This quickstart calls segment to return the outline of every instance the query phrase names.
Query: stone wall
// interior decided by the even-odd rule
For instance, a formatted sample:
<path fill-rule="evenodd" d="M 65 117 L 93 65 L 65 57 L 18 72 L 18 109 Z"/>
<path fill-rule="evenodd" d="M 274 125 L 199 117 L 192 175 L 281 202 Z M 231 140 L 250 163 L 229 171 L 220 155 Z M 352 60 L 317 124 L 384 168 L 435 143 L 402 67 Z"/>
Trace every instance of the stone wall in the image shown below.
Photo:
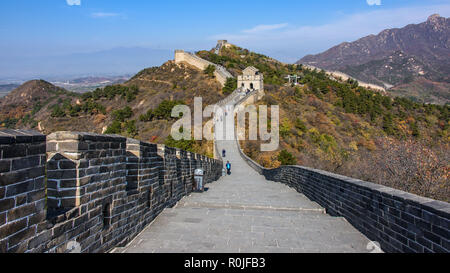
<path fill-rule="evenodd" d="M 233 78 L 233 76 L 223 67 L 203 59 L 193 54 L 186 52 L 182 50 L 176 50 L 175 53 L 175 63 L 178 63 L 185 62 L 203 71 L 204 70 L 210 65 L 212 65 L 216 67 L 216 72 L 215 70 L 214 75 L 221 85 L 224 86 L 226 82 L 227 78 Z"/>
<path fill-rule="evenodd" d="M 386 92 L 386 88 L 381 86 L 360 81 L 342 72 L 338 71 L 326 71 L 325 69 L 325 73 L 329 76 L 337 80 L 337 79 L 341 79 L 342 81 L 346 81 L 349 79 L 357 80 L 359 84 L 359 86 L 381 92 L 384 94 L 388 94 Z M 316 69 L 320 71 L 321 69 L 315 67 L 310 65 L 302 64 L 305 67 L 309 69 L 314 70 Z"/>
<path fill-rule="evenodd" d="M 249 165 L 268 180 L 286 184 L 319 204 L 326 209 L 327 213 L 333 216 L 343 217 L 356 228 L 371 240 L 379 242 L 383 251 L 397 253 L 421 253 L 426 252 L 446 253 L 450 252 L 450 204 L 422 197 L 376 184 L 363 181 L 327 172 L 299 166 L 285 166 L 275 169 L 265 169 L 245 155 L 239 148 L 242 157 Z"/>
<path fill-rule="evenodd" d="M 205 170 L 205 181 L 209 183 L 219 179 L 221 175 L 222 162 L 199 155 L 171 148 L 116 136 L 68 132 L 58 132 L 47 137 L 33 132 L 9 130 L 0 132 L 0 252 L 69 252 L 73 251 L 90 252 L 106 252 L 117 246 L 124 246 L 154 219 L 165 208 L 173 206 L 183 197 L 191 193 L 193 189 L 193 175 L 195 168 L 202 166 Z"/>
<path fill-rule="evenodd" d="M 37 236 L 41 231 L 43 227 L 42 222 L 46 219 L 45 208 L 45 158 L 46 147 L 45 136 L 30 132 L 17 132 L 10 130 L 5 131 L 0 131 L 0 252 L 3 253 L 7 251 L 16 252 L 24 252 L 29 246 L 23 242 Z"/>

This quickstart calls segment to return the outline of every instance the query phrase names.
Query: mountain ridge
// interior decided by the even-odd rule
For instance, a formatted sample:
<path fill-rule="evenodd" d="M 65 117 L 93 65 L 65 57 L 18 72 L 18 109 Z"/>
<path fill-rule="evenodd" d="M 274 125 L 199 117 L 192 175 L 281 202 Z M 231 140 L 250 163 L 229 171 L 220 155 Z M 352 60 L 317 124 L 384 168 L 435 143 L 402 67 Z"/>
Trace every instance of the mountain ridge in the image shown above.
<path fill-rule="evenodd" d="M 422 78 L 432 82 L 450 84 L 450 19 L 434 14 L 429 17 L 427 21 L 419 24 L 410 24 L 402 28 L 385 29 L 376 35 L 369 35 L 353 42 L 345 42 L 333 47 L 326 51 L 316 55 L 307 55 L 297 62 L 318 67 L 323 69 L 340 71 L 363 81 L 376 84 L 392 85 L 395 95 L 396 85 L 402 85 L 404 89 L 406 84 L 415 84 Z M 448 94 L 440 94 L 433 100 L 426 100 L 426 89 L 422 96 L 416 97 L 419 101 L 439 103 L 443 104 L 449 102 Z M 434 91 L 434 86 L 429 92 Z"/>

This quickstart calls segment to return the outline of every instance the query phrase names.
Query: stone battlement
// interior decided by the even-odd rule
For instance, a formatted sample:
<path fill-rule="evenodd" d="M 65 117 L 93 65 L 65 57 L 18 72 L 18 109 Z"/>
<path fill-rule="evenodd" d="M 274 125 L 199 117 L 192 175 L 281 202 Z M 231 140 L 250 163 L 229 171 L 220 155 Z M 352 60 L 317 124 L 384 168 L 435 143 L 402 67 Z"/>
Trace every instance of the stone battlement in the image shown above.
<path fill-rule="evenodd" d="M 124 246 L 166 208 L 175 205 L 180 199 L 193 191 L 193 175 L 196 168 L 205 169 L 204 184 L 220 179 L 223 163 L 204 156 L 164 146 L 144 142 L 115 135 L 103 135 L 73 132 L 58 132 L 47 136 L 30 131 L 6 130 L 0 132 L 0 253 L 11 252 L 70 252 L 74 246 L 77 252 L 106 252 L 117 246 Z"/>

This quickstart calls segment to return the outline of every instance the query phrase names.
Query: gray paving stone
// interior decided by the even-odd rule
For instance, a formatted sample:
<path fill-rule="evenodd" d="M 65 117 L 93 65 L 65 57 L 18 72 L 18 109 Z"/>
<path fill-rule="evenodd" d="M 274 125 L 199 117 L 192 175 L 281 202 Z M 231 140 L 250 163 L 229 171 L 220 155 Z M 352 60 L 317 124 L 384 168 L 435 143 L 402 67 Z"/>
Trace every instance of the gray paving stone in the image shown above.
<path fill-rule="evenodd" d="M 240 158 L 234 141 L 218 143 L 219 151 L 223 148 L 227 150 L 227 157 L 223 160 L 232 162 L 232 175 L 224 177 L 218 181 L 208 185 L 208 191 L 202 194 L 196 193 L 184 198 L 172 209 L 167 209 L 133 241 L 129 245 L 117 252 L 142 253 L 140 252 L 155 253 L 263 253 L 347 253 L 369 252 L 366 247 L 369 240 L 343 219 L 332 217 L 323 213 L 323 208 L 303 195 L 281 183 L 276 183 L 267 181 L 252 169 Z"/>

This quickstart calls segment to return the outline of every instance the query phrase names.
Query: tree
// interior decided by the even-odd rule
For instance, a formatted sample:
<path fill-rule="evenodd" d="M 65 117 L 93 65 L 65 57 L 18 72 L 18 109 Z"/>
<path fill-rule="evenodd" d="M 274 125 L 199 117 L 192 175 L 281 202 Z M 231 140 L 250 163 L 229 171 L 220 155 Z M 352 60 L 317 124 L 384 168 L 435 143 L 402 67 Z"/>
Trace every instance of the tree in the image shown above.
<path fill-rule="evenodd" d="M 359 86 L 359 82 L 358 81 L 351 78 L 350 77 L 347 81 L 347 83 L 351 85 L 352 88 L 357 88 Z"/>
<path fill-rule="evenodd" d="M 412 135 L 417 138 L 420 137 L 420 131 L 417 123 L 416 121 L 414 122 L 410 125 L 410 127 L 412 131 Z"/>
<path fill-rule="evenodd" d="M 65 117 L 66 115 L 65 111 L 58 105 L 55 105 L 51 114 L 51 117 L 59 118 L 61 117 Z"/>
<path fill-rule="evenodd" d="M 127 135 L 131 137 L 135 137 L 138 133 L 138 130 L 136 126 L 136 121 L 134 120 L 130 120 L 132 121 L 125 122 L 125 126 Z"/>
<path fill-rule="evenodd" d="M 109 126 L 105 132 L 105 134 L 120 134 L 122 131 L 122 126 L 120 121 L 114 120 L 112 124 Z"/>
<path fill-rule="evenodd" d="M 114 119 L 120 122 L 124 122 L 126 118 L 127 119 L 130 118 L 133 114 L 133 113 L 132 109 L 128 106 L 125 107 L 125 108 L 118 110 L 114 111 L 113 114 L 112 113 Z"/>
<path fill-rule="evenodd" d="M 371 152 L 365 159 L 369 167 L 359 167 L 358 169 L 363 170 L 364 176 L 369 178 L 369 180 L 383 185 L 426 197 L 440 200 L 448 202 L 450 198 L 450 190 L 448 177 L 449 173 L 448 164 L 448 153 L 445 153 L 445 145 L 438 145 L 435 147 L 429 147 L 426 143 L 412 139 L 404 141 L 390 138 L 381 138 L 376 140 L 379 150 L 375 152 Z"/>
<path fill-rule="evenodd" d="M 172 119 L 171 115 L 172 113 L 172 109 L 176 106 L 186 104 L 182 101 L 174 101 L 164 100 L 164 101 L 159 104 L 159 105 L 153 112 L 154 117 L 158 119 L 163 119 L 168 120 Z"/>
<path fill-rule="evenodd" d="M 171 135 L 169 135 L 165 142 L 165 146 L 166 145 L 169 147 L 178 148 L 187 151 L 193 152 L 193 147 L 195 143 L 195 141 L 193 140 L 185 140 L 183 139 L 178 141 L 173 139 Z"/>
<path fill-rule="evenodd" d="M 210 77 L 214 77 L 214 72 L 216 71 L 216 67 L 213 65 L 209 65 L 205 68 L 204 73 L 206 74 Z"/>
<path fill-rule="evenodd" d="M 237 80 L 233 78 L 227 78 L 226 82 L 224 86 L 223 91 L 222 89 L 224 95 L 228 95 L 232 93 L 237 87 Z"/>
<path fill-rule="evenodd" d="M 286 150 L 282 150 L 279 154 L 278 157 L 278 161 L 282 162 L 281 163 L 281 165 L 287 166 L 288 165 L 296 165 L 297 163 L 297 162 L 294 156 Z"/>
<path fill-rule="evenodd" d="M 389 114 L 384 115 L 383 122 L 383 130 L 389 135 L 394 135 L 395 132 L 393 122 L 393 115 L 391 113 L 387 113 Z"/>

